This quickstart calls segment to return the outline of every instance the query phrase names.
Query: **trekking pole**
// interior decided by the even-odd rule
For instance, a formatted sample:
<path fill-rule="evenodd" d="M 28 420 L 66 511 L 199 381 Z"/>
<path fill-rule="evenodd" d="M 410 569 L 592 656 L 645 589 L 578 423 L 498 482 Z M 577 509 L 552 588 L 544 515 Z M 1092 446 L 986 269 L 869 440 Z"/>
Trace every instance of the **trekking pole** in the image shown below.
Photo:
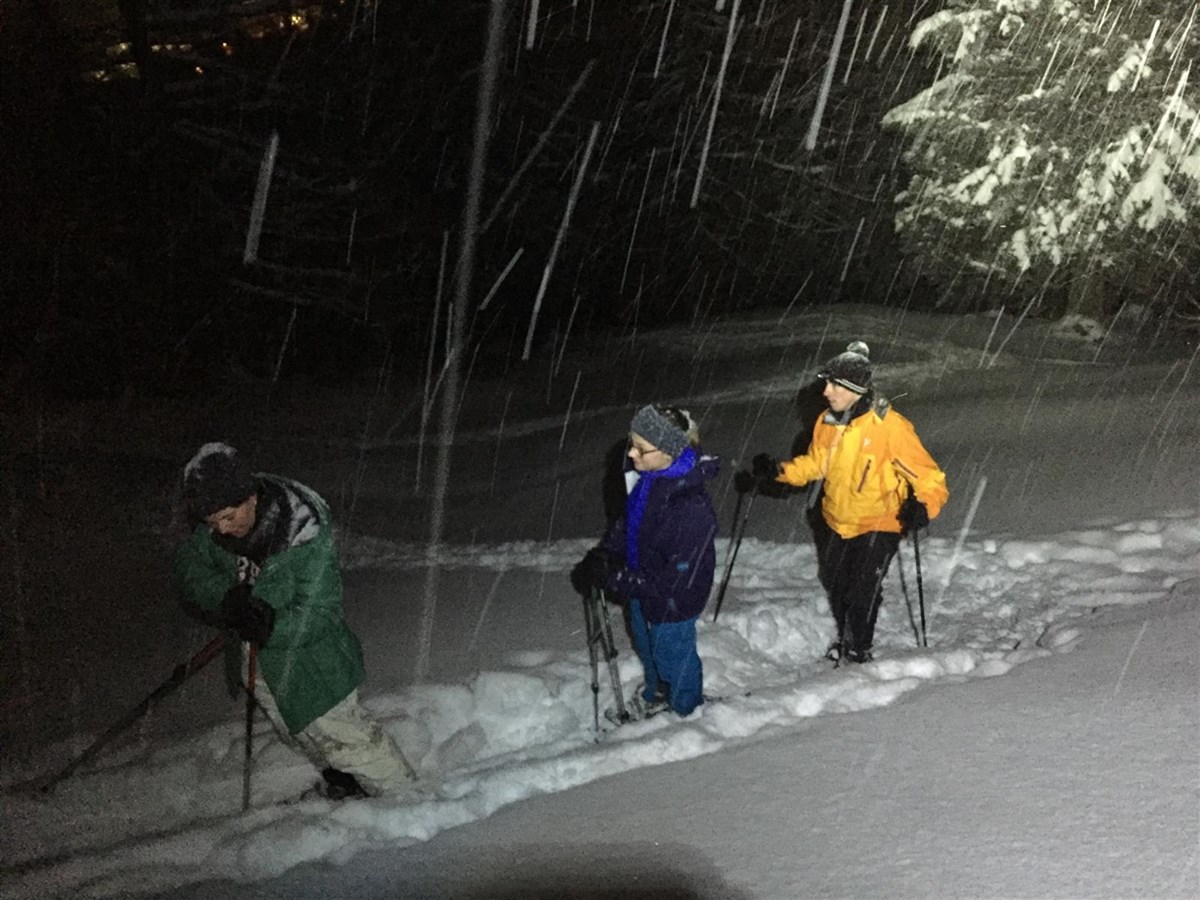
<path fill-rule="evenodd" d="M 913 546 L 916 572 L 921 628 L 921 647 L 927 647 L 926 617 L 923 589 L 923 583 L 919 544 L 918 529 L 913 529 L 910 534 Z M 916 496 L 911 481 L 907 486 L 907 497 L 911 499 Z"/>
<path fill-rule="evenodd" d="M 221 633 L 186 661 L 177 665 L 170 676 L 143 700 L 119 720 L 114 723 L 105 731 L 79 756 L 62 770 L 40 786 L 41 791 L 48 792 L 58 783 L 66 778 L 139 719 L 157 702 L 180 686 L 192 676 L 201 670 L 220 654 L 226 642 L 226 635 Z"/>
<path fill-rule="evenodd" d="M 897 548 L 896 561 L 903 596 L 905 601 L 909 622 L 914 635 L 914 639 L 919 647 L 921 644 L 921 637 L 914 614 L 903 565 L 903 563 L 898 544 Z"/>
<path fill-rule="evenodd" d="M 736 535 L 729 556 L 715 603 L 714 613 L 712 621 L 716 621 L 719 615 L 737 556 L 741 545 L 745 530 L 754 500 L 758 494 L 757 481 L 750 493 L 750 497 L 740 523 L 735 522 Z M 740 507 L 742 496 L 740 492 L 737 506 Z M 737 510 L 735 507 L 735 518 Z"/>
<path fill-rule="evenodd" d="M 593 696 L 594 730 L 599 733 L 599 652 L 603 653 L 608 666 L 614 699 L 614 706 L 617 724 L 629 721 L 629 714 L 625 707 L 618 668 L 615 662 L 617 655 L 609 612 L 602 593 L 599 588 L 593 588 L 584 599 L 587 628 L 587 637 L 592 673 L 591 687 Z"/>
<path fill-rule="evenodd" d="M 591 670 L 591 688 L 593 699 L 594 731 L 599 732 L 599 687 L 598 662 L 596 644 L 598 632 L 598 624 L 593 606 L 593 597 L 591 593 L 583 598 L 586 628 L 586 638 L 588 646 Z"/>
<path fill-rule="evenodd" d="M 732 518 L 732 522 L 731 535 L 735 533 L 737 529 L 745 496 L 745 492 L 737 491 L 737 498 Z M 731 542 L 727 549 L 724 566 L 728 567 L 730 558 L 733 550 L 733 542 Z"/>
<path fill-rule="evenodd" d="M 603 630 L 605 654 L 607 660 L 618 723 L 629 721 L 629 714 L 625 708 L 619 671 L 616 661 L 618 654 L 615 645 L 610 614 L 607 603 L 601 590 L 594 587 L 592 594 L 594 603 L 602 613 L 603 619 Z"/>
<path fill-rule="evenodd" d="M 921 646 L 927 648 L 926 615 L 923 588 L 923 583 L 921 561 L 919 546 L 918 530 L 914 530 L 911 535 L 913 546 L 916 572 L 921 628 Z"/>
<path fill-rule="evenodd" d="M 242 805 L 243 812 L 248 811 L 250 807 L 250 801 L 252 770 L 253 736 L 253 723 L 256 704 L 255 690 L 258 644 L 252 641 L 249 645 L 248 658 L 248 671 L 246 688 L 245 732 L 243 778 Z"/>

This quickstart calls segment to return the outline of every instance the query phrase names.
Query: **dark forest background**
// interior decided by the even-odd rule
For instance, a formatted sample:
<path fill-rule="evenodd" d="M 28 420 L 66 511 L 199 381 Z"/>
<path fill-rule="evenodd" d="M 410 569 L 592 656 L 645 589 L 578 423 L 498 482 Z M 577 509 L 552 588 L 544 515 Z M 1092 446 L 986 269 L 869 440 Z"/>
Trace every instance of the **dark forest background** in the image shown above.
<path fill-rule="evenodd" d="M 6 390 L 86 395 L 189 390 L 198 384 L 308 378 L 346 383 L 415 378 L 443 351 L 455 257 L 458 251 L 488 10 L 485 0 L 167 2 L 115 0 L 111 7 L 65 0 L 15 0 L 0 31 L 0 114 L 3 124 L 0 376 Z M 472 365 L 482 372 L 517 365 L 534 304 L 594 122 L 599 132 L 538 316 L 535 352 L 587 333 L 703 321 L 758 309 L 852 302 L 975 311 L 988 299 L 928 282 L 894 237 L 892 199 L 905 182 L 898 135 L 879 128 L 882 113 L 932 81 L 935 61 L 907 49 L 912 25 L 941 7 L 941 0 L 894 2 L 884 28 L 860 9 L 851 21 L 813 151 L 804 148 L 842 5 L 744 0 L 708 153 L 703 146 L 734 0 L 541 0 L 531 41 L 529 0 L 507 4 L 466 337 Z M 243 258 L 260 167 L 273 131 L 279 142 L 256 259 Z M 694 207 L 691 201 L 703 157 L 704 175 Z"/>

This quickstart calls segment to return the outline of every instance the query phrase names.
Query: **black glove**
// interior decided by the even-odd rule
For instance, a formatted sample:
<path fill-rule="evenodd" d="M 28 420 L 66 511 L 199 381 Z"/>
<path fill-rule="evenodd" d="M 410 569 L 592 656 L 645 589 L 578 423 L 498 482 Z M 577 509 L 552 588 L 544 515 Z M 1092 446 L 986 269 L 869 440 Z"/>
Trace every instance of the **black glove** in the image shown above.
<path fill-rule="evenodd" d="M 588 596 L 593 589 L 602 589 L 606 585 L 610 567 L 608 555 L 605 551 L 599 548 L 593 548 L 572 570 L 570 577 L 574 590 L 582 596 Z"/>
<path fill-rule="evenodd" d="M 756 480 L 766 482 L 774 482 L 779 473 L 779 461 L 768 453 L 760 453 L 753 458 L 751 468 L 752 475 Z"/>
<path fill-rule="evenodd" d="M 927 527 L 930 521 L 926 505 L 910 494 L 901 504 L 898 514 L 898 520 L 905 534 Z"/>
<path fill-rule="evenodd" d="M 236 632 L 242 640 L 261 644 L 267 642 L 273 629 L 275 614 L 274 608 L 252 594 L 252 587 L 247 584 L 238 584 L 228 590 L 223 598 L 221 606 L 221 615 L 226 626 Z"/>

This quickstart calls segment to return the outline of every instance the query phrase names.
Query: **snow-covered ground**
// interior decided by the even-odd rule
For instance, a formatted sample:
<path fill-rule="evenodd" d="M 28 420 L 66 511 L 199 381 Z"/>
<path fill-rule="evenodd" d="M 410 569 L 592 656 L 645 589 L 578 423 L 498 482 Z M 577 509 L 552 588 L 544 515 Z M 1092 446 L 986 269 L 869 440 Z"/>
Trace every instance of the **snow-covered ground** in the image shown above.
<path fill-rule="evenodd" d="M 1200 896 L 1200 723 L 1195 702 L 1200 559 L 1200 468 L 1195 455 L 1199 388 L 1190 357 L 1149 359 L 1131 349 L 1108 362 L 1061 358 L 1043 344 L 1024 357 L 1016 346 L 984 366 L 987 323 L 965 335 L 960 320 L 863 314 L 841 320 L 821 345 L 804 344 L 825 316 L 690 334 L 648 335 L 629 357 L 667 345 L 694 365 L 627 401 L 629 385 L 590 374 L 588 401 L 554 414 L 500 417 L 460 436 L 493 464 L 467 466 L 474 484 L 460 498 L 475 514 L 473 537 L 440 548 L 441 594 L 431 682 L 406 684 L 397 639 L 411 623 L 427 556 L 424 544 L 344 525 L 339 538 L 348 585 L 347 612 L 367 647 L 368 703 L 384 720 L 423 778 L 413 795 L 334 805 L 318 799 L 293 802 L 315 774 L 261 723 L 256 736 L 252 811 L 241 813 L 242 726 L 238 716 L 187 731 L 136 731 L 47 797 L 4 792 L 0 897 L 110 896 L 143 892 L 171 896 L 533 896 L 528 867 L 503 864 L 501 809 L 526 857 L 542 862 L 541 896 L 555 896 L 555 878 L 591 878 L 597 845 L 549 871 L 560 842 L 661 840 L 665 852 L 617 853 L 644 884 L 668 887 L 665 872 L 708 872 L 695 896 Z M 756 500 L 719 620 L 706 613 L 699 638 L 710 702 L 684 721 L 666 715 L 597 734 L 581 604 L 567 590 L 565 574 L 599 531 L 598 500 L 583 498 L 636 400 L 692 401 L 714 448 L 731 464 L 762 448 L 782 452 L 799 427 L 786 413 L 804 365 L 779 367 L 790 346 L 807 361 L 838 351 L 850 336 L 888 333 L 894 365 L 879 374 L 910 396 L 897 400 L 950 475 L 951 507 L 921 542 L 921 583 L 907 542 L 889 577 L 873 664 L 833 670 L 820 660 L 831 629 L 799 500 Z M 499 449 L 504 430 L 537 446 L 556 477 L 529 488 Z M 53 768 L 88 743 L 78 734 L 47 748 L 33 765 L 6 771 L 6 783 Z M 478 832 L 478 866 L 434 875 L 421 859 L 463 859 Z M 626 695 L 640 675 L 613 607 Z M 734 508 L 728 467 L 716 493 L 725 522 Z M 917 647 L 919 592 L 926 604 L 929 647 Z M 762 847 L 795 852 L 772 867 L 763 862 Z M 602 667 L 599 705 L 612 703 Z M 486 869 L 495 892 L 470 881 Z"/>

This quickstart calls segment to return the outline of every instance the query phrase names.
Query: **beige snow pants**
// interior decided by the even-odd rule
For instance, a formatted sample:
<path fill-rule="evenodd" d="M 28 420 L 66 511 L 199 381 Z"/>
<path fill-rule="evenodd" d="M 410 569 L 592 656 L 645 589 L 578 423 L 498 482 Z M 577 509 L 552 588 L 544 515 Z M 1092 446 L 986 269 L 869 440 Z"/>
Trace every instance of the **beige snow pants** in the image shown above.
<path fill-rule="evenodd" d="M 319 769 L 330 767 L 353 775 L 367 792 L 373 796 L 400 789 L 416 780 L 417 775 L 392 738 L 377 720 L 360 705 L 356 688 L 346 698 L 294 735 L 289 733 L 280 715 L 273 697 L 261 674 L 256 672 L 254 697 L 283 741 L 303 753 Z M 249 657 L 244 644 L 244 661 Z M 243 664 L 243 681 L 248 666 Z"/>

